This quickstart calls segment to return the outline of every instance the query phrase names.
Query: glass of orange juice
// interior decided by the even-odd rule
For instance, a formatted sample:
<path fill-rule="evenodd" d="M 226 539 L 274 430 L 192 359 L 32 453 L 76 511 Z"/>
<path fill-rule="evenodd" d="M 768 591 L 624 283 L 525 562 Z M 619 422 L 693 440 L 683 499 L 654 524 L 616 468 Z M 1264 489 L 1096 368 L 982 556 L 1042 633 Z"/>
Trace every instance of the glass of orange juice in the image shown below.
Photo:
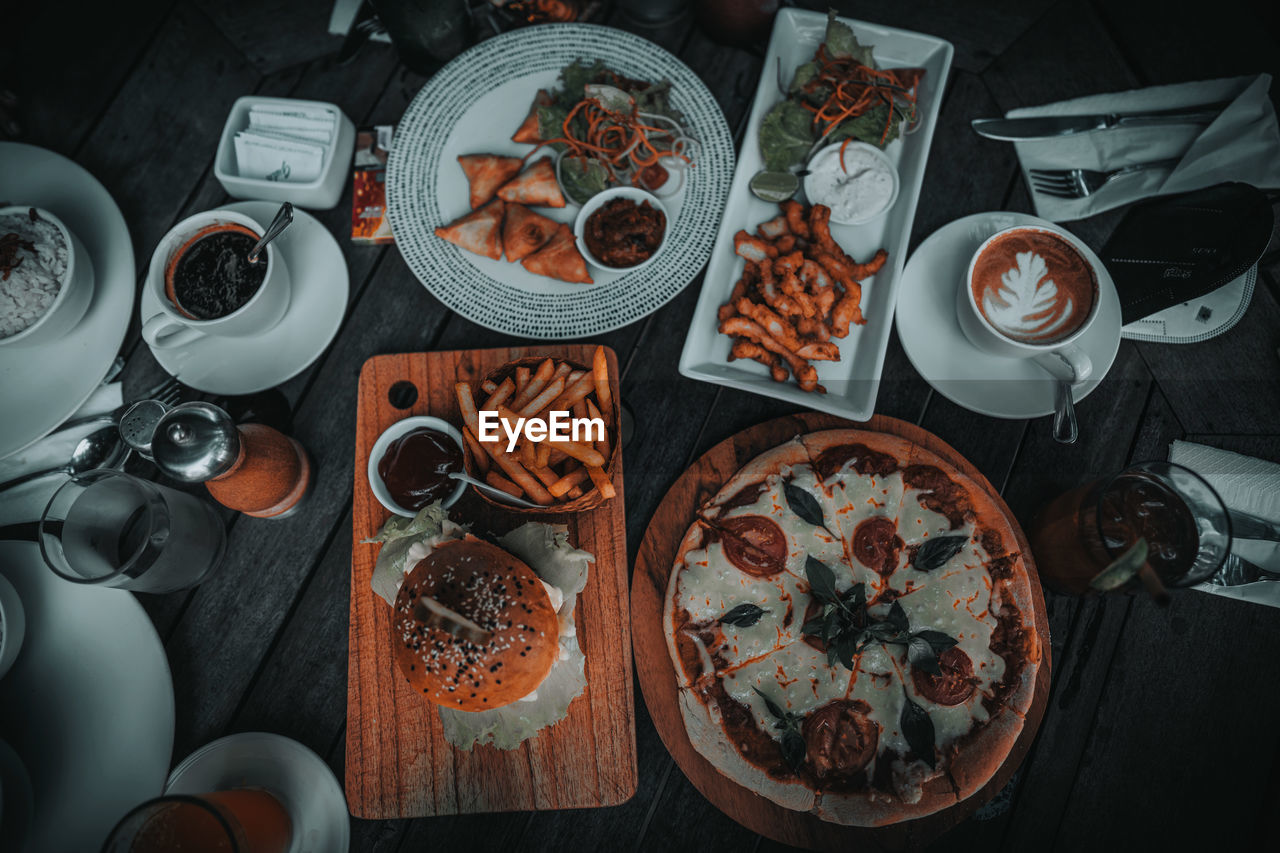
<path fill-rule="evenodd" d="M 172 851 L 187 853 L 287 853 L 292 835 L 292 822 L 287 810 L 275 795 L 263 789 L 240 788 L 195 795 L 164 795 L 148 801 L 133 809 L 116 825 L 103 847 L 103 853 L 158 853 Z"/>

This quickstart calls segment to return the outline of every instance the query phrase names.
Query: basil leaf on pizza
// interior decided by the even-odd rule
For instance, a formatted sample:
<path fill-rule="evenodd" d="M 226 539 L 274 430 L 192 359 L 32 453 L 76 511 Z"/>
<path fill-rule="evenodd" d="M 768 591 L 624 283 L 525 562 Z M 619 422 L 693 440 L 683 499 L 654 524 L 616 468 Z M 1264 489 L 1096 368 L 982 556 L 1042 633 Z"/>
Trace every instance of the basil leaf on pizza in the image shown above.
<path fill-rule="evenodd" d="M 919 636 L 912 636 L 908 642 L 908 660 L 911 666 L 931 674 L 941 676 L 941 670 L 938 664 L 937 655 L 932 646 L 927 640 Z"/>
<path fill-rule="evenodd" d="M 969 535 L 958 534 L 931 538 L 922 544 L 915 553 L 912 562 L 914 568 L 922 572 L 931 572 L 941 567 L 961 550 L 969 540 Z"/>
<path fill-rule="evenodd" d="M 790 482 L 786 482 L 783 487 L 784 493 L 788 506 L 794 514 L 813 526 L 825 528 L 825 517 L 822 509 L 816 498 L 806 491 Z"/>
<path fill-rule="evenodd" d="M 717 621 L 722 624 L 729 624 L 738 627 L 751 627 L 758 623 L 761 617 L 768 611 L 752 603 L 745 603 L 736 606 L 721 616 Z"/>
<path fill-rule="evenodd" d="M 805 572 L 814 596 L 825 602 L 839 604 L 839 597 L 836 589 L 834 572 L 824 563 L 810 555 L 806 555 Z"/>
<path fill-rule="evenodd" d="M 933 722 L 927 711 L 911 699 L 904 685 L 903 690 L 904 702 L 899 721 L 903 735 L 914 756 L 925 763 L 931 768 L 935 767 L 936 760 L 935 749 L 935 732 Z"/>
<path fill-rule="evenodd" d="M 800 729 L 803 719 L 801 715 L 785 711 L 771 698 L 755 686 L 751 687 L 764 701 L 766 709 L 776 720 L 774 727 L 781 731 L 781 739 L 780 746 L 784 759 L 793 770 L 799 770 L 805 760 L 806 744 Z"/>

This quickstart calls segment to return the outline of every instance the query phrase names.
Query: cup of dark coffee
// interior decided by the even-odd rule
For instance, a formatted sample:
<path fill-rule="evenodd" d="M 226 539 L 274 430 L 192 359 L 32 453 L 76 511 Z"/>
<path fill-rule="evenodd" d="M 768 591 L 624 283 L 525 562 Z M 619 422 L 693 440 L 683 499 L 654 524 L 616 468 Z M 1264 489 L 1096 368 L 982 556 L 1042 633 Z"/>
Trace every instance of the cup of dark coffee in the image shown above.
<path fill-rule="evenodd" d="M 1091 359 L 1077 343 L 1095 321 L 1100 304 L 1098 274 L 1083 245 L 1069 233 L 1039 225 L 1023 225 L 1001 230 L 984 241 L 974 254 L 957 295 L 957 314 L 961 328 L 972 344 L 985 352 L 1005 357 L 1033 359 L 1057 378 L 1074 383 L 1088 379 L 1092 373 Z"/>
<path fill-rule="evenodd" d="M 163 348 L 185 345 L 207 335 L 226 337 L 244 337 L 265 333 L 281 320 L 290 302 L 291 280 L 287 266 L 274 241 L 251 263 L 248 254 L 263 234 L 263 227 L 248 216 L 229 210 L 213 210 L 191 216 L 170 230 L 155 249 L 146 285 L 158 301 L 160 311 L 144 321 L 141 335 L 152 347 Z"/>

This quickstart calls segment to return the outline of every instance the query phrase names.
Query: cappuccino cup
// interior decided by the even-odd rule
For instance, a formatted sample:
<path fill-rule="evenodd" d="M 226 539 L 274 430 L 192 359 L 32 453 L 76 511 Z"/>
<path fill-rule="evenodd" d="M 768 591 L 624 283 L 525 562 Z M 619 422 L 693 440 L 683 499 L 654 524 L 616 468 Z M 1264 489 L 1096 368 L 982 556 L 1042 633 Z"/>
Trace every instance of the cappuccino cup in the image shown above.
<path fill-rule="evenodd" d="M 1092 375 L 1092 360 L 1077 343 L 1096 320 L 1100 300 L 1097 272 L 1077 239 L 1063 231 L 1040 225 L 1022 225 L 1001 230 L 984 241 L 973 255 L 957 293 L 956 306 L 960 327 L 973 346 L 993 355 L 1033 360 L 1059 380 L 1075 383 L 1087 380 Z"/>
<path fill-rule="evenodd" d="M 259 335 L 274 327 L 286 313 L 291 294 L 291 277 L 275 242 L 268 244 L 254 264 L 248 264 L 247 253 L 263 234 L 263 227 L 248 216 L 230 210 L 214 210 L 192 215 L 170 230 L 155 249 L 145 285 L 159 304 L 159 311 L 145 320 L 140 334 L 153 348 L 168 348 L 186 345 L 206 336 L 235 338 Z"/>

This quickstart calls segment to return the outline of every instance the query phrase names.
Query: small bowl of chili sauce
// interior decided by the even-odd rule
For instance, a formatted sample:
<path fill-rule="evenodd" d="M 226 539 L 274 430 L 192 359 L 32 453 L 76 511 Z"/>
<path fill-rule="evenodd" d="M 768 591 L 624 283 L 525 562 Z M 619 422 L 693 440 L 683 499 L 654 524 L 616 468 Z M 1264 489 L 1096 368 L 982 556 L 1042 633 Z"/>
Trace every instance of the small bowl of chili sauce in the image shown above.
<path fill-rule="evenodd" d="M 452 472 L 464 473 L 463 440 L 459 431 L 445 420 L 429 416 L 412 416 L 394 423 L 379 436 L 370 453 L 367 466 L 367 476 L 374 495 L 385 508 L 398 515 L 412 517 L 424 507 L 439 500 L 446 509 L 456 503 L 466 489 L 466 482 L 449 478 Z"/>
<path fill-rule="evenodd" d="M 577 216 L 574 229 L 579 249 L 590 264 L 605 271 L 622 272 L 636 269 L 650 262 L 659 252 L 664 244 L 669 221 L 668 210 L 654 194 L 635 187 L 616 187 L 597 194 L 584 205 Z"/>

